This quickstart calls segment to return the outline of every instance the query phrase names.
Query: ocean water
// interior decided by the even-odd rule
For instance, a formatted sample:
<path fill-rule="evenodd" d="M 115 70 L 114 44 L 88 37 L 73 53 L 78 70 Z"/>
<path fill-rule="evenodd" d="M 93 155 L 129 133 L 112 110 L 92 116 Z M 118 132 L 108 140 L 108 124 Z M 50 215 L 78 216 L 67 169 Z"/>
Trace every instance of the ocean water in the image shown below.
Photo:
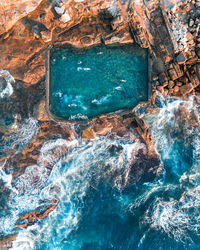
<path fill-rule="evenodd" d="M 32 249 L 39 250 L 69 250 L 117 249 L 115 250 L 138 249 L 199 249 L 200 241 L 200 132 L 199 122 L 200 106 L 196 101 L 196 97 L 192 97 L 187 101 L 158 95 L 156 103 L 161 108 L 153 115 L 137 110 L 148 123 L 162 166 L 162 172 L 156 177 L 149 178 L 150 173 L 148 171 L 143 178 L 136 182 L 133 178 L 134 168 L 138 160 L 136 153 L 140 150 L 145 150 L 145 146 L 137 141 L 134 134 L 123 138 L 116 136 L 112 138 L 101 136 L 90 142 L 84 143 L 76 140 L 70 141 L 59 138 L 45 142 L 42 147 L 39 161 L 41 165 L 28 166 L 23 174 L 12 184 L 12 176 L 1 168 L 0 175 L 2 184 L 1 189 L 0 233 L 5 236 L 17 232 L 19 237 L 14 241 L 12 249 L 28 250 Z M 59 200 L 58 207 L 45 218 L 37 221 L 26 229 L 16 229 L 15 226 L 21 213 L 27 212 L 35 209 L 41 205 L 41 201 L 50 200 L 54 198 Z M 64 144 L 71 149 L 69 153 L 56 162 L 49 176 L 41 162 L 52 159 L 52 150 Z M 37 133 L 37 124 L 33 118 L 25 122 L 23 131 L 23 125 L 13 141 L 27 143 L 30 128 Z"/>
<path fill-rule="evenodd" d="M 115 111 L 126 108 L 132 108 L 140 102 L 148 100 L 148 69 L 147 50 L 142 49 L 135 45 L 128 45 L 116 46 L 97 46 L 87 49 L 63 48 L 59 48 L 51 50 L 50 63 L 50 84 L 49 91 L 50 111 L 59 118 L 70 120 L 75 120 L 91 118 L 101 114 Z"/>

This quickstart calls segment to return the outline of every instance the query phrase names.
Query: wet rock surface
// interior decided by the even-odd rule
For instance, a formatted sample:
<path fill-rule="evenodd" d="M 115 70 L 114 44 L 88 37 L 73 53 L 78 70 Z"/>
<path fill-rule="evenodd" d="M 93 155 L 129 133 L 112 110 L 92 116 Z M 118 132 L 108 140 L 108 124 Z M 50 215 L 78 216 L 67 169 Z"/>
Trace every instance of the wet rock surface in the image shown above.
<path fill-rule="evenodd" d="M 151 81 L 154 88 L 166 94 L 182 96 L 182 92 L 175 88 L 180 82 L 184 85 L 191 83 L 193 87 L 192 93 L 198 93 L 199 79 L 198 75 L 200 43 L 199 30 L 199 0 L 189 1 L 134 1 L 95 1 L 93 2 L 83 1 L 29 1 L 25 3 L 22 1 L 3 1 L 1 10 L 4 16 L 0 40 L 1 46 L 0 50 L 1 54 L 0 68 L 9 71 L 15 79 L 22 80 L 28 85 L 35 84 L 45 76 L 45 50 L 50 45 L 68 43 L 80 47 L 90 46 L 102 42 L 106 44 L 118 43 L 137 42 L 141 47 L 148 48 L 154 62 L 153 72 Z M 12 10 L 8 15 L 8 9 L 11 8 L 16 11 L 17 15 L 12 14 Z M 174 87 L 168 83 L 174 80 Z M 9 22 L 5 21 L 9 18 Z"/>
<path fill-rule="evenodd" d="M 50 204 L 48 205 L 43 205 L 37 208 L 36 210 L 32 211 L 31 211 L 20 216 L 20 218 L 18 222 L 18 224 L 16 224 L 16 227 L 21 228 L 25 228 L 29 226 L 34 224 L 37 221 L 44 218 L 57 207 L 58 203 L 58 202 L 56 199 L 55 201 L 46 201 L 47 204 L 47 202 Z"/>
<path fill-rule="evenodd" d="M 200 0 L 174 1 L 116 1 L 45 1 L 11 1 L 7 0 L 0 3 L 0 51 L 1 57 L 0 66 L 0 164 L 6 173 L 12 175 L 12 183 L 15 187 L 17 178 L 26 173 L 27 167 L 34 165 L 45 167 L 47 177 L 56 163 L 72 149 L 64 141 L 82 140 L 86 143 L 104 137 L 110 139 L 134 137 L 137 142 L 143 145 L 143 150 L 138 150 L 131 174 L 132 181 L 137 182 L 141 180 L 154 179 L 161 171 L 160 160 L 156 151 L 146 122 L 133 112 L 121 114 L 104 115 L 93 119 L 86 124 L 73 124 L 54 121 L 48 114 L 45 99 L 46 92 L 45 73 L 46 50 L 50 45 L 68 43 L 78 47 L 86 47 L 100 43 L 108 44 L 137 42 L 141 47 L 148 48 L 153 65 L 151 83 L 153 87 L 153 92 L 157 90 L 164 94 L 179 96 L 186 98 L 192 94 L 200 95 L 200 33 L 199 29 L 200 11 Z M 36 210 L 22 214 L 16 227 L 21 228 L 26 227 L 45 217 L 56 208 L 59 200 L 50 205 L 39 206 Z M 185 120 L 185 124 L 199 125 L 195 116 L 191 116 L 183 107 L 178 116 Z M 0 248 L 5 249 L 9 248 L 16 235 L 12 235 L 0 241 Z M 38 178 L 37 174 L 31 183 L 33 186 L 38 184 Z M 44 147 L 49 143 L 53 143 L 51 147 Z M 7 192 L 7 189 L 2 189 L 2 192 Z"/>

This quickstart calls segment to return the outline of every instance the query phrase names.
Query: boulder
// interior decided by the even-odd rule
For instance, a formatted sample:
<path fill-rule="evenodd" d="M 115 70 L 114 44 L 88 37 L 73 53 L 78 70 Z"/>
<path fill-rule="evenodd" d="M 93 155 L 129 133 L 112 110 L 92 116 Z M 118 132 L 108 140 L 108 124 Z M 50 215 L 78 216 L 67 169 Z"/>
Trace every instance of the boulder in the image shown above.
<path fill-rule="evenodd" d="M 16 241 L 17 235 L 18 234 L 13 234 L 15 235 L 10 235 L 6 237 L 5 237 L 1 240 L 0 241 L 0 249 L 4 250 L 12 248 L 12 243 L 15 239 Z"/>
<path fill-rule="evenodd" d="M 187 84 L 180 87 L 180 92 L 182 96 L 184 96 L 190 93 L 193 89 L 194 88 L 192 84 L 190 83 Z"/>
<path fill-rule="evenodd" d="M 185 63 L 187 59 L 186 58 L 185 54 L 182 52 L 176 57 L 176 59 L 178 64 L 182 64 Z"/>
<path fill-rule="evenodd" d="M 94 139 L 95 137 L 95 133 L 92 127 L 89 127 L 85 129 L 82 131 L 82 138 L 85 139 Z"/>
<path fill-rule="evenodd" d="M 21 228 L 25 228 L 29 226 L 34 224 L 37 221 L 44 218 L 57 207 L 58 203 L 58 200 L 52 200 L 47 202 L 53 203 L 50 205 L 43 205 L 37 208 L 36 210 L 32 211 L 26 213 L 21 215 L 19 221 L 17 225 L 16 223 L 16 227 Z"/>

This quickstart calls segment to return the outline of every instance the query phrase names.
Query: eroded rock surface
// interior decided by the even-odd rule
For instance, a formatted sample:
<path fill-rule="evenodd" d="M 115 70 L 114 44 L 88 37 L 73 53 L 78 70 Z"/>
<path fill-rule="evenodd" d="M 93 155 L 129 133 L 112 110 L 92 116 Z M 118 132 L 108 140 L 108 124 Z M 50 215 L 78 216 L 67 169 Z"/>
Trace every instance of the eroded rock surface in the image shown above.
<path fill-rule="evenodd" d="M 199 67 L 200 63 L 200 41 L 199 32 L 200 4 L 199 0 L 175 1 L 160 1 L 156 0 L 152 1 L 143 1 L 139 0 L 135 1 L 75 1 L 44 1 L 12 1 L 12 8 L 17 14 L 13 15 L 11 10 L 8 16 L 5 11 L 11 7 L 6 1 L 1 2 L 2 19 L 4 15 L 9 18 L 9 22 L 4 21 L 2 27 L 0 42 L 1 46 L 0 50 L 1 56 L 0 68 L 8 70 L 17 79 L 22 80 L 28 84 L 35 84 L 45 76 L 45 50 L 49 44 L 61 43 L 69 43 L 75 46 L 82 47 L 88 46 L 102 42 L 106 44 L 117 43 L 137 42 L 142 47 L 149 48 L 152 58 L 153 64 L 152 83 L 154 88 L 165 94 L 176 95 L 187 95 L 193 93 L 198 93 L 200 77 Z M 186 89 L 179 86 L 191 84 L 190 90 Z M 172 87 L 171 80 L 174 83 Z"/>
<path fill-rule="evenodd" d="M 137 142 L 143 145 L 143 150 L 138 150 L 135 166 L 131 175 L 134 181 L 139 181 L 146 172 L 155 177 L 160 170 L 160 161 L 152 140 L 147 124 L 133 112 L 109 116 L 105 115 L 94 118 L 85 125 L 65 123 L 52 120 L 48 115 L 45 99 L 46 90 L 45 79 L 45 72 L 46 50 L 50 45 L 67 43 L 79 47 L 85 47 L 100 43 L 108 44 L 137 42 L 142 48 L 149 48 L 152 66 L 151 83 L 153 87 L 153 91 L 157 90 L 165 94 L 187 97 L 191 94 L 199 95 L 200 71 L 200 34 L 199 30 L 200 10 L 200 0 L 162 0 L 144 1 L 140 0 L 130 1 L 103 1 L 97 0 L 93 1 L 83 0 L 58 1 L 39 0 L 35 1 L 29 0 L 1 0 L 0 5 L 0 99 L 0 164 L 7 173 L 12 175 L 12 183 L 15 187 L 16 179 L 25 173 L 29 166 L 44 167 L 48 176 L 56 162 L 71 150 L 67 142 L 84 139 L 85 143 L 90 140 L 98 140 L 98 138 L 105 137 L 110 139 L 134 137 Z M 48 215 L 57 205 L 57 201 L 52 205 L 37 208 L 42 211 L 32 211 L 22 215 L 18 224 L 19 228 L 26 227 Z M 191 116 L 183 108 L 179 114 L 186 122 L 190 121 L 199 125 L 195 117 Z M 17 237 L 15 235 L 0 242 L 0 246 L 7 248 L 11 246 L 11 242 Z M 37 185 L 39 176 L 35 175 L 30 185 Z M 23 219 L 29 222 L 22 223 Z"/>
<path fill-rule="evenodd" d="M 48 205 L 43 205 L 37 208 L 38 209 L 24 214 L 20 216 L 20 218 L 18 224 L 16 224 L 16 227 L 21 228 L 25 228 L 29 226 L 34 224 L 37 221 L 44 218 L 52 211 L 57 207 L 58 203 L 58 201 L 56 200 L 54 201 L 45 201 L 51 203 Z"/>

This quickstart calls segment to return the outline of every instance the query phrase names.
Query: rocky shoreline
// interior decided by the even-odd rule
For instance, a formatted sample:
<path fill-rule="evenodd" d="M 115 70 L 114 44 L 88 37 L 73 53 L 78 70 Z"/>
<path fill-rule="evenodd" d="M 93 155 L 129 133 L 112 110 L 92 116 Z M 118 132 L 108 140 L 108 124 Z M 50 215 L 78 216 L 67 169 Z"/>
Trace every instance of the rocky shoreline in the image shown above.
<path fill-rule="evenodd" d="M 148 48 L 150 53 L 152 68 L 150 83 L 152 85 L 153 97 L 157 91 L 165 95 L 170 95 L 185 98 L 192 94 L 197 96 L 197 101 L 200 93 L 200 0 L 186 0 L 178 1 L 174 0 L 132 1 L 105 1 L 73 0 L 67 1 L 55 0 L 49 1 L 45 0 L 31 1 L 3 0 L 0 4 L 0 55 L 0 91 L 6 95 L 0 96 L 0 132 L 2 151 L 0 155 L 0 162 L 4 170 L 13 176 L 13 185 L 18 177 L 25 172 L 27 166 L 34 165 L 43 165 L 50 172 L 54 164 L 71 149 L 64 145 L 53 148 L 48 152 L 52 157 L 41 162 L 41 151 L 45 142 L 60 138 L 70 141 L 76 139 L 80 141 L 95 140 L 99 135 L 111 138 L 119 137 L 124 138 L 133 133 L 139 142 L 145 145 L 145 152 L 138 151 L 138 159 L 144 158 L 147 166 L 141 171 L 139 162 L 136 171 L 142 176 L 145 170 L 159 173 L 160 163 L 158 155 L 154 147 L 148 127 L 144 120 L 138 117 L 135 112 L 106 115 L 102 115 L 89 121 L 84 125 L 66 123 L 64 124 L 53 120 L 48 114 L 46 104 L 46 86 L 45 82 L 46 68 L 46 51 L 49 46 L 66 43 L 81 48 L 101 43 L 105 44 L 124 43 L 135 43 L 144 48 Z M 21 216 L 22 219 L 26 219 L 28 223 L 16 225 L 16 227 L 25 227 L 46 216 L 57 207 L 58 200 L 55 204 L 43 207 L 43 213 L 32 211 Z M 22 148 L 20 147 L 22 134 L 21 129 L 25 125 L 29 134 L 34 131 Z M 15 235 L 0 241 L 0 248 L 6 249 L 16 237 Z M 156 108 L 154 97 L 150 101 L 149 112 L 155 112 Z M 13 144 L 13 136 L 17 141 Z M 29 118 L 34 117 L 34 122 Z M 149 162 L 153 163 L 148 167 Z"/>
<path fill-rule="evenodd" d="M 35 84 L 43 79 L 45 75 L 45 50 L 50 45 L 58 43 L 68 43 L 77 47 L 84 47 L 93 45 L 101 42 L 105 44 L 137 42 L 141 47 L 149 49 L 153 62 L 153 72 L 151 80 L 154 88 L 165 94 L 184 96 L 191 93 L 198 94 L 198 90 L 200 75 L 200 45 L 199 32 L 200 2 L 195 0 L 187 1 L 127 1 L 123 4 L 119 1 L 97 1 L 93 2 L 89 1 L 44 1 L 34 1 L 35 7 L 30 8 L 31 1 L 27 1 L 27 6 L 19 1 L 12 1 L 12 7 L 16 9 L 17 14 L 12 16 L 7 20 L 7 13 L 4 9 L 10 5 L 6 2 L 1 4 L 3 6 L 1 14 L 3 21 L 0 38 L 1 48 L 0 47 L 1 58 L 0 67 L 9 71 L 14 78 L 22 81 L 29 85 Z M 31 11 L 22 15 L 23 9 L 28 6 Z"/>

